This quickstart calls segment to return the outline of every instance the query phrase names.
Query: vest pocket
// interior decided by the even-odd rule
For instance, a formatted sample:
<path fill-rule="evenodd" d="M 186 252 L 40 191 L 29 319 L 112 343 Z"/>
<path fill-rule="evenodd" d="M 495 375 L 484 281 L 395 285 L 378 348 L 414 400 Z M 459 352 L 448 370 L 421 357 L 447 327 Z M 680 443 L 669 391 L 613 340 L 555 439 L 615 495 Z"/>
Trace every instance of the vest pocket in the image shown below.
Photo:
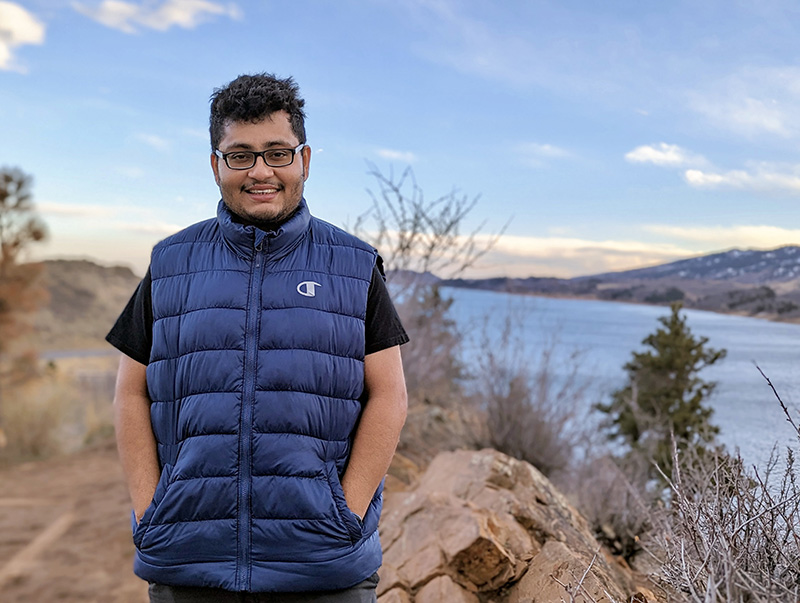
<path fill-rule="evenodd" d="M 337 515 L 337 521 L 344 527 L 352 542 L 356 544 L 363 536 L 363 524 L 347 505 L 337 470 L 333 462 L 327 462 L 326 467 L 327 477 Z"/>
<path fill-rule="evenodd" d="M 133 533 L 133 542 L 137 548 L 142 549 L 142 542 L 152 520 L 154 514 L 158 506 L 163 499 L 169 484 L 173 466 L 169 464 L 164 465 L 151 503 L 147 508 L 138 524 L 135 525 Z"/>

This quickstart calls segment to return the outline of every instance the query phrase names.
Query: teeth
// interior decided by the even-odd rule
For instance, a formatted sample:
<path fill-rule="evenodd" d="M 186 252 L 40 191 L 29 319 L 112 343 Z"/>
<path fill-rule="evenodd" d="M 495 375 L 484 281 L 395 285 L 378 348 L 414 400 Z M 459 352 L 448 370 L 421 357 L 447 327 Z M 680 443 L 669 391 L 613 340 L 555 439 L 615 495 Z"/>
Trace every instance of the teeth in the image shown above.
<path fill-rule="evenodd" d="M 260 189 L 258 190 L 250 190 L 249 192 L 252 194 L 273 194 L 277 192 L 277 189 Z"/>

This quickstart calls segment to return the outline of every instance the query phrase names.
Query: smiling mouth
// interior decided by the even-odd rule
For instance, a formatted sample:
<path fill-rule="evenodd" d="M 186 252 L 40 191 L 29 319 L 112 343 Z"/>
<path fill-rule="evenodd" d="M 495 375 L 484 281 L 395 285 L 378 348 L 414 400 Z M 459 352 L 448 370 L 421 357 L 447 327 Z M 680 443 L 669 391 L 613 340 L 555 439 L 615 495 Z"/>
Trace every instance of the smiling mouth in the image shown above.
<path fill-rule="evenodd" d="M 264 196 L 271 195 L 278 193 L 282 189 L 279 187 L 270 187 L 268 188 L 261 188 L 255 189 L 251 188 L 249 189 L 245 189 L 245 192 L 251 195 L 257 196 L 262 195 Z"/>

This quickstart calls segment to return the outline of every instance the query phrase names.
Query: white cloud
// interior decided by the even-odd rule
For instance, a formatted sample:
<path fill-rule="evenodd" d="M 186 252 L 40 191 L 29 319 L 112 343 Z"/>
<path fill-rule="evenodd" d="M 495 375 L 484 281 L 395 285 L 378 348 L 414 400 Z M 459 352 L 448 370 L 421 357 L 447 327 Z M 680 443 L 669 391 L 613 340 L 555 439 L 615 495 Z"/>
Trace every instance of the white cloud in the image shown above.
<path fill-rule="evenodd" d="M 115 229 L 133 233 L 137 233 L 149 235 L 156 235 L 159 237 L 165 237 L 175 233 L 186 227 L 181 225 L 159 221 L 134 222 L 120 221 L 110 223 L 110 227 Z"/>
<path fill-rule="evenodd" d="M 380 149 L 376 151 L 378 156 L 385 159 L 395 161 L 401 161 L 407 163 L 412 163 L 416 162 L 418 158 L 413 152 L 407 151 L 402 151 L 390 149 Z"/>
<path fill-rule="evenodd" d="M 668 242 L 657 242 L 650 240 L 593 240 L 572 236 L 522 236 L 505 234 L 496 239 L 491 234 L 477 234 L 472 241 L 476 249 L 490 248 L 489 252 L 482 256 L 478 262 L 463 273 L 466 278 L 480 278 L 491 276 L 527 277 L 533 276 L 566 278 L 652 266 L 697 255 L 698 250 Z M 453 276 L 445 271 L 440 273 L 436 270 L 443 266 L 438 264 L 428 269 L 443 277 Z M 467 236 L 459 236 L 453 245 L 467 242 Z M 410 266 L 413 270 L 421 268 L 412 261 Z M 390 232 L 389 237 L 396 237 L 396 233 Z M 553 232 L 557 228 L 551 227 L 548 231 Z M 644 234 L 651 239 L 649 233 Z"/>
<path fill-rule="evenodd" d="M 160 136 L 153 134 L 140 133 L 135 136 L 136 139 L 159 151 L 164 151 L 170 148 L 170 141 Z"/>
<path fill-rule="evenodd" d="M 125 177 L 132 179 L 140 179 L 145 177 L 146 173 L 144 169 L 138 166 L 128 165 L 117 165 L 116 172 Z"/>
<path fill-rule="evenodd" d="M 37 208 L 44 216 L 63 217 L 86 218 L 105 218 L 113 216 L 116 212 L 113 207 L 84 204 L 66 204 L 54 202 L 43 202 L 35 204 Z"/>
<path fill-rule="evenodd" d="M 67 204 L 55 202 L 42 202 L 37 204 L 37 208 L 44 217 L 62 222 L 72 220 L 79 220 L 86 226 L 102 227 L 105 231 L 116 230 L 139 234 L 156 235 L 160 238 L 175 233 L 186 226 L 153 219 L 151 209 L 146 208 L 111 206 L 113 205 Z"/>
<path fill-rule="evenodd" d="M 765 100 L 748 97 L 733 97 L 717 99 L 696 98 L 691 105 L 693 109 L 706 115 L 713 124 L 748 135 L 762 133 L 776 134 L 783 137 L 791 136 L 792 128 L 784 111 L 775 100 Z"/>
<path fill-rule="evenodd" d="M 15 3 L 0 0 L 0 70 L 10 70 L 24 72 L 24 68 L 14 62 L 14 51 L 17 47 L 28 44 L 43 44 L 45 36 L 45 27 L 38 19 L 25 9 Z"/>
<path fill-rule="evenodd" d="M 774 135 L 785 138 L 798 136 L 800 130 L 800 67 L 790 66 L 760 68 L 746 67 L 736 73 L 709 83 L 704 89 L 694 91 L 689 96 L 689 105 L 691 109 L 705 116 L 711 124 L 723 129 L 748 136 L 763 135 Z"/>
<path fill-rule="evenodd" d="M 531 167 L 539 168 L 546 164 L 546 160 L 563 159 L 573 156 L 569 151 L 554 145 L 544 143 L 528 142 L 517 144 L 515 149 L 519 152 L 523 163 Z"/>
<path fill-rule="evenodd" d="M 615 240 L 595 241 L 572 237 L 525 237 L 509 235 L 502 235 L 495 245 L 496 249 L 511 255 L 529 256 L 533 254 L 543 254 L 550 256 L 557 254 L 574 254 L 586 249 L 609 251 L 619 254 L 639 254 L 643 253 L 674 256 L 692 253 L 687 250 L 676 247 L 670 244 L 645 243 L 640 241 L 619 241 Z"/>
<path fill-rule="evenodd" d="M 624 97 L 625 104 L 631 103 L 632 93 L 644 88 L 651 95 L 650 76 L 632 68 L 644 60 L 640 58 L 648 49 L 636 29 L 640 27 L 616 16 L 601 16 L 602 11 L 592 10 L 592 27 L 584 27 L 587 10 L 574 8 L 573 3 L 548 2 L 545 9 L 537 3 L 515 2 L 513 15 L 504 10 L 507 3 L 465 2 L 458 0 L 394 0 L 390 4 L 403 11 L 403 21 L 409 21 L 419 34 L 409 38 L 412 50 L 424 59 L 453 69 L 459 72 L 518 88 L 538 87 L 573 94 L 601 103 L 614 96 Z M 622 58 L 638 57 L 626 63 L 626 69 L 618 69 Z"/>
<path fill-rule="evenodd" d="M 676 145 L 661 142 L 655 145 L 645 145 L 637 147 L 625 155 L 625 159 L 630 162 L 637 163 L 651 163 L 660 166 L 675 167 L 691 165 L 703 165 L 707 163 L 704 157 L 692 153 Z"/>
<path fill-rule="evenodd" d="M 104 0 L 97 7 L 90 7 L 78 2 L 73 2 L 73 8 L 78 12 L 108 27 L 128 33 L 135 33 L 141 28 L 165 31 L 175 26 L 187 29 L 192 29 L 212 17 L 222 16 L 237 19 L 241 18 L 242 11 L 234 4 L 225 5 L 207 0 L 166 0 L 161 3 L 146 0 L 142 5 L 120 0 Z"/>
<path fill-rule="evenodd" d="M 504 235 L 497 242 L 491 251 L 481 261 L 479 266 L 469 272 L 474 277 L 500 274 L 517 277 L 538 276 L 555 276 L 563 278 L 638 268 L 660 264 L 696 255 L 696 251 L 669 243 L 657 243 L 629 240 L 624 241 L 612 240 L 596 241 L 572 237 L 528 237 Z"/>
<path fill-rule="evenodd" d="M 472 73 L 495 80 L 505 81 L 514 84 L 527 84 L 543 78 L 542 73 L 546 63 L 538 58 L 533 45 L 529 42 L 506 32 L 499 34 L 477 19 L 470 18 L 454 3 L 449 0 L 412 0 L 403 4 L 422 22 L 435 25 L 436 36 L 424 48 L 420 48 L 421 52 L 433 61 L 449 65 L 461 72 Z"/>
<path fill-rule="evenodd" d="M 209 137 L 209 131 L 197 128 L 183 128 L 182 133 L 188 137 L 196 139 L 201 140 L 207 141 Z"/>
<path fill-rule="evenodd" d="M 748 170 L 733 170 L 725 172 L 705 171 L 697 169 L 686 170 L 684 174 L 687 183 L 696 188 L 730 188 L 735 189 L 774 192 L 800 193 L 800 165 L 791 166 L 762 163 L 755 166 Z"/>
<path fill-rule="evenodd" d="M 570 153 L 566 150 L 553 145 L 536 143 L 523 143 L 520 147 L 521 150 L 543 157 L 554 158 L 570 157 Z"/>
<path fill-rule="evenodd" d="M 751 247 L 767 249 L 790 244 L 800 244 L 800 230 L 768 225 L 701 226 L 645 225 L 644 230 L 660 236 L 665 236 L 701 245 L 706 248 L 721 249 L 733 247 Z"/>
<path fill-rule="evenodd" d="M 774 192 L 795 194 L 800 193 L 800 164 L 794 164 L 770 162 L 748 162 L 745 168 L 725 171 L 714 169 L 705 157 L 690 152 L 678 146 L 661 142 L 660 144 L 639 146 L 625 155 L 625 159 L 634 163 L 650 163 L 661 167 L 684 168 L 683 175 L 686 182 L 694 188 L 709 189 L 723 188 L 764 192 Z"/>

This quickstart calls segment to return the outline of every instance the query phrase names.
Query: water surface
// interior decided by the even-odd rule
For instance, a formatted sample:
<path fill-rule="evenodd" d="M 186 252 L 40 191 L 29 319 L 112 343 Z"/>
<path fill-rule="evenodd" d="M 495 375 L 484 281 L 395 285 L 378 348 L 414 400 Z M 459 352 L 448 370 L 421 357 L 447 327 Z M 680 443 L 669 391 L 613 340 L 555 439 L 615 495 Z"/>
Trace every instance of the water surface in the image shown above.
<path fill-rule="evenodd" d="M 770 379 L 789 408 L 796 423 L 800 424 L 800 393 L 800 325 L 771 322 L 759 319 L 694 310 L 685 310 L 689 327 L 695 335 L 709 338 L 708 347 L 727 349 L 727 357 L 700 373 L 700 378 L 717 382 L 718 386 L 708 403 L 715 410 L 711 421 L 721 429 L 720 438 L 730 449 L 738 448 L 748 463 L 764 466 L 774 445 L 800 450 L 797 435 L 788 423 L 773 393 L 756 368 L 756 362 Z M 580 375 L 591 381 L 589 402 L 607 399 L 609 392 L 624 385 L 626 376 L 623 368 L 634 350 L 643 351 L 642 340 L 659 326 L 658 318 L 669 314 L 669 308 L 602 301 L 543 298 L 464 289 L 446 288 L 444 294 L 454 297 L 452 312 L 457 321 L 468 333 L 475 334 L 482 331 L 485 323 L 495 342 L 507 316 L 513 316 L 514 331 L 523 343 L 526 355 L 534 364 L 541 349 L 555 339 L 561 366 L 568 366 L 568 356 L 575 350 L 581 350 Z M 474 356 L 483 353 L 481 344 L 474 337 L 467 353 L 467 362 L 474 361 Z"/>

